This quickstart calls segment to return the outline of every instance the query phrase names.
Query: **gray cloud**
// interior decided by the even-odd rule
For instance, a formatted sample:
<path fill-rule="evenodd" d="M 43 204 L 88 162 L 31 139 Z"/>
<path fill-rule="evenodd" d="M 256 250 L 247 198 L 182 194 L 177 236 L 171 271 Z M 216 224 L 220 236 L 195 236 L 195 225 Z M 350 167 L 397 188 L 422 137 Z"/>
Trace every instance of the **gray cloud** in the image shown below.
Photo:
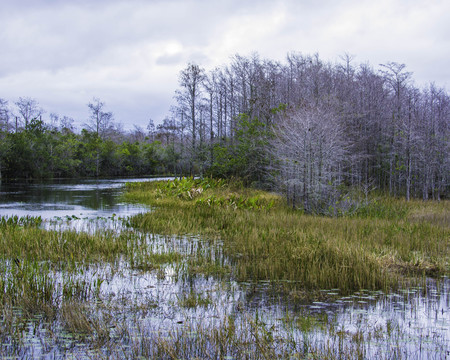
<path fill-rule="evenodd" d="M 189 62 L 196 62 L 208 69 L 226 64 L 234 53 L 248 55 L 256 51 L 263 57 L 282 60 L 288 51 L 299 51 L 308 54 L 318 52 L 323 59 L 333 60 L 345 52 L 354 54 L 359 62 L 369 61 L 374 66 L 387 61 L 405 62 L 420 84 L 434 80 L 439 85 L 449 85 L 450 75 L 446 64 L 450 56 L 450 26 L 446 16 L 450 11 L 449 1 L 397 0 L 345 0 L 341 1 L 253 0 L 248 1 L 164 0 L 80 0 L 76 1 L 54 0 L 3 1 L 0 16 L 0 97 L 13 102 L 20 96 L 35 97 L 47 111 L 75 117 L 84 123 L 87 112 L 86 104 L 94 95 L 103 99 L 116 114 L 117 120 L 129 123 L 134 122 L 144 127 L 149 117 L 159 122 L 169 110 L 177 84 L 179 71 Z"/>

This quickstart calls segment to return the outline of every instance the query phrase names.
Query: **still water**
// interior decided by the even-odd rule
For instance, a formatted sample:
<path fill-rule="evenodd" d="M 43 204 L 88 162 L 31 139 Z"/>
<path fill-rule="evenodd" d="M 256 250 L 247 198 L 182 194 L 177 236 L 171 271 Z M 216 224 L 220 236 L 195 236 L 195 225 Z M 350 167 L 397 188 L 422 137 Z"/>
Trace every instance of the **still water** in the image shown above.
<path fill-rule="evenodd" d="M 45 220 L 63 218 L 68 216 L 80 218 L 110 217 L 114 214 L 124 217 L 146 211 L 148 208 L 142 205 L 125 203 L 120 200 L 125 182 L 131 182 L 155 180 L 161 179 L 137 178 L 129 179 L 99 180 L 60 180 L 44 183 L 28 183 L 18 182 L 10 183 L 0 182 L 0 216 L 40 216 Z"/>
<path fill-rule="evenodd" d="M 104 311 L 119 307 L 124 325 L 134 338 L 149 337 L 153 333 L 162 333 L 183 327 L 187 324 L 194 327 L 212 328 L 226 316 L 246 324 L 248 316 L 263 324 L 277 337 L 288 338 L 320 348 L 331 347 L 336 355 L 342 346 L 348 346 L 349 351 L 362 339 L 364 358 L 391 358 L 446 359 L 450 357 L 450 280 L 446 277 L 435 280 L 427 279 L 422 285 L 387 294 L 379 291 L 361 290 L 350 296 L 341 295 L 339 289 L 323 289 L 326 300 L 319 302 L 296 302 L 285 298 L 274 290 L 274 284 L 269 282 L 247 282 L 223 281 L 212 277 L 180 275 L 185 264 L 166 264 L 157 271 L 147 272 L 134 269 L 127 262 L 119 261 L 114 267 L 110 264 L 97 264 L 81 272 L 74 281 L 98 284 L 99 299 L 108 306 Z M 125 182 L 146 181 L 151 179 L 117 179 L 107 180 L 60 181 L 40 184 L 2 184 L 0 188 L 0 216 L 41 216 L 45 228 L 59 229 L 74 228 L 78 231 L 94 231 L 112 226 L 116 232 L 129 231 L 147 243 L 150 252 L 159 254 L 175 252 L 188 258 L 205 251 L 223 264 L 228 262 L 222 255 L 220 242 L 208 242 L 194 236 L 174 237 L 146 234 L 121 226 L 120 219 L 151 210 L 145 206 L 122 202 L 121 197 Z M 53 339 L 44 335 L 36 341 L 36 325 L 25 335 L 22 353 L 26 357 L 32 354 L 47 358 L 63 358 L 71 354 L 76 357 L 85 357 L 90 346 L 82 347 L 57 322 L 53 329 Z M 200 306 L 186 306 L 185 300 L 192 294 L 206 301 Z M 114 338 L 115 325 L 111 324 L 110 336 Z M 136 320 L 141 325 L 136 331 Z M 56 280 L 63 275 L 55 273 Z M 112 313 L 111 318 L 116 319 L 118 315 Z"/>

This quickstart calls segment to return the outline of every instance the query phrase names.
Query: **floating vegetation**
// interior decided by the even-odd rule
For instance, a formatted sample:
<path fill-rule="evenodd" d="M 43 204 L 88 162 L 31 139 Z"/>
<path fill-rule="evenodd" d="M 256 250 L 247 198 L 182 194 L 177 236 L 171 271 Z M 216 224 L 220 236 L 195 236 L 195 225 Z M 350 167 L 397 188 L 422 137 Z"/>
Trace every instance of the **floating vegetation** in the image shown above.
<path fill-rule="evenodd" d="M 5 216 L 1 216 L 0 219 L 0 228 L 13 227 L 36 227 L 41 225 L 42 223 L 42 219 L 40 216 L 36 217 L 28 216 L 19 217 L 16 215 L 11 217 Z"/>

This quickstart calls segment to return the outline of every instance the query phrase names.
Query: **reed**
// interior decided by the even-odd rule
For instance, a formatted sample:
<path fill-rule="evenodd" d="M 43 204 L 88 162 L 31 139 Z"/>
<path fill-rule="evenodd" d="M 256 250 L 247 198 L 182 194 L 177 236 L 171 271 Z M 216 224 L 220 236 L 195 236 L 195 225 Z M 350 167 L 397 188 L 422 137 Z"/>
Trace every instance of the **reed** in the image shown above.
<path fill-rule="evenodd" d="M 101 277 L 93 277 L 94 271 L 89 270 L 96 264 L 110 263 L 113 270 L 122 262 L 128 263 L 131 268 L 147 271 L 158 270 L 161 265 L 167 263 L 180 263 L 184 256 L 174 251 L 159 253 L 152 252 L 144 235 L 125 230 L 119 233 L 108 231 L 99 232 L 94 234 L 80 233 L 73 231 L 49 231 L 39 228 L 40 219 L 28 218 L 10 218 L 2 217 L 0 221 L 0 303 L 4 309 L 19 308 L 18 318 L 29 319 L 37 315 L 44 315 L 50 322 L 58 316 L 67 304 L 80 303 L 92 303 L 98 299 L 103 280 Z"/>
<path fill-rule="evenodd" d="M 300 319 L 296 318 L 294 324 L 290 323 L 284 329 L 284 336 L 277 335 L 274 325 L 267 324 L 248 314 L 239 320 L 230 315 L 222 318 L 213 326 L 206 326 L 202 323 L 187 323 L 180 327 L 164 332 L 153 334 L 143 330 L 136 336 L 129 340 L 129 352 L 125 353 L 117 349 L 113 350 L 112 354 L 135 358 L 174 359 L 322 359 L 372 359 L 426 358 L 431 355 L 437 358 L 445 358 L 446 354 L 445 345 L 438 341 L 429 347 L 425 346 L 426 340 L 418 340 L 423 342 L 422 347 L 417 351 L 406 346 L 401 346 L 410 343 L 409 335 L 396 331 L 388 331 L 389 325 L 375 327 L 368 331 L 346 331 L 333 321 L 325 323 L 320 320 L 309 317 Z M 317 329 L 326 333 L 327 340 L 323 341 L 313 336 L 308 336 Z M 298 326 L 304 329 L 303 333 L 296 333 L 292 326 Z M 129 335 L 125 334 L 124 339 L 130 339 Z"/>

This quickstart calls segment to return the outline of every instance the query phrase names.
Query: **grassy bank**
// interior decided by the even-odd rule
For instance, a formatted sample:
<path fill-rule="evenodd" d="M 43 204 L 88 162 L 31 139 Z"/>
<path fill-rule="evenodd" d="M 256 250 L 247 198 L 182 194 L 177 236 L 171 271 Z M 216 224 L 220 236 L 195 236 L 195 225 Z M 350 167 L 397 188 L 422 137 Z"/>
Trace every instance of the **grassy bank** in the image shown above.
<path fill-rule="evenodd" d="M 436 276 L 449 273 L 450 231 L 448 224 L 449 202 L 427 203 L 416 201 L 408 203 L 400 199 L 379 198 L 360 208 L 350 217 L 329 218 L 302 214 L 287 207 L 282 199 L 274 194 L 244 188 L 238 184 L 227 184 L 223 181 L 182 179 L 174 181 L 129 184 L 125 198 L 154 206 L 152 212 L 134 217 L 131 224 L 146 231 L 165 234 L 194 234 L 223 240 L 225 254 L 233 260 L 233 275 L 240 280 L 283 280 L 294 281 L 306 289 L 338 288 L 345 293 L 363 288 L 370 289 L 388 289 L 395 286 L 402 280 L 414 276 Z"/>

